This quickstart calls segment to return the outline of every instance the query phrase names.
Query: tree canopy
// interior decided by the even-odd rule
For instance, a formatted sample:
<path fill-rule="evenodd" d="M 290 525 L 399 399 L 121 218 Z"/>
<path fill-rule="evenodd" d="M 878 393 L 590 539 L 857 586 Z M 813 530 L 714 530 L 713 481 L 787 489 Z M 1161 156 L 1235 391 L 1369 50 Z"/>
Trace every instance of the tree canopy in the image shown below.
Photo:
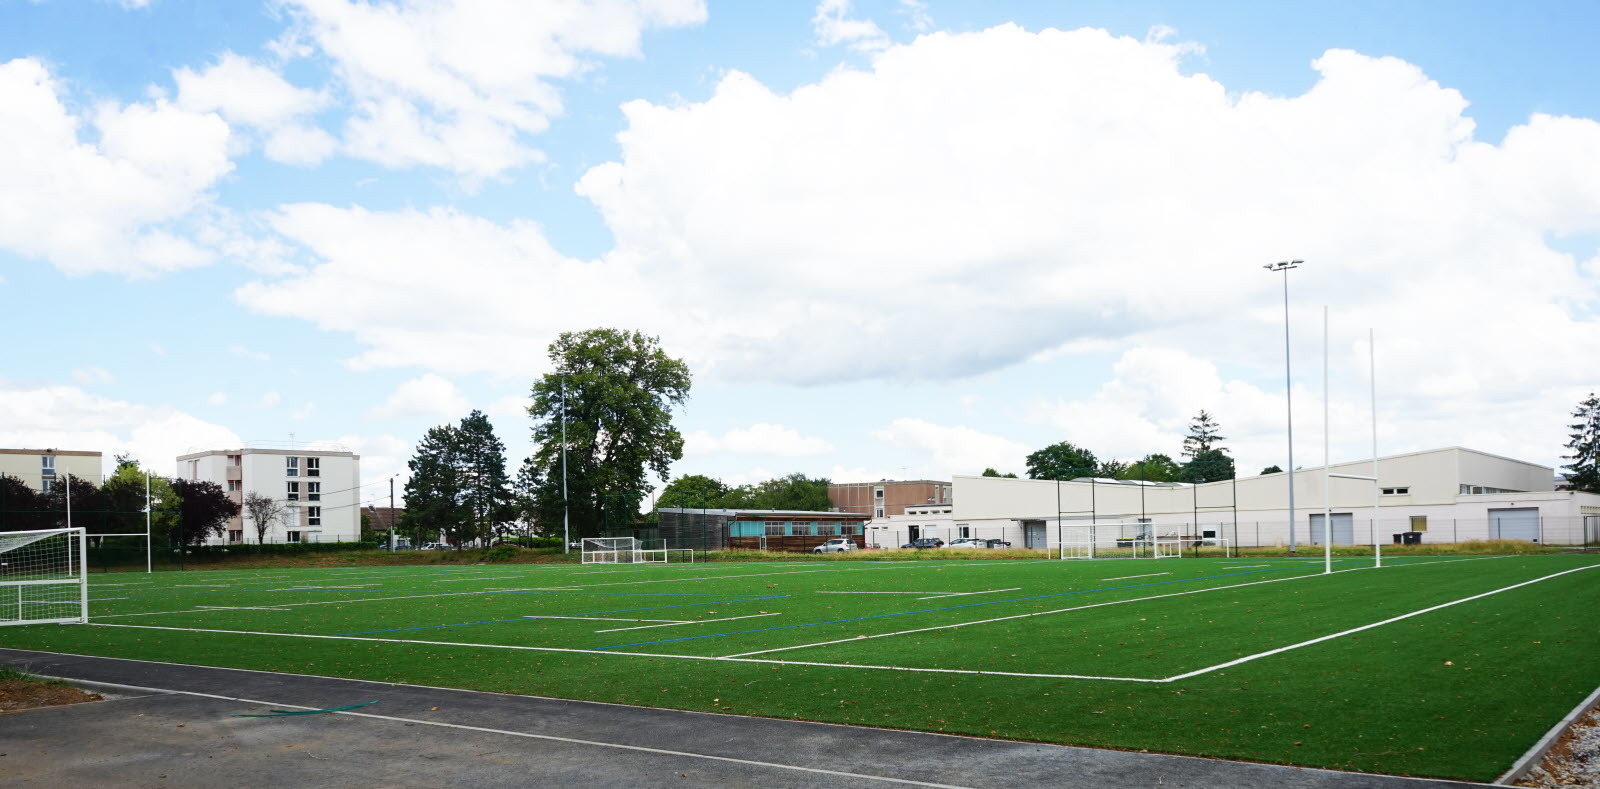
<path fill-rule="evenodd" d="M 210 538 L 223 536 L 229 519 L 240 514 L 240 505 L 232 501 L 220 485 L 210 481 L 175 479 L 170 483 L 177 502 L 178 518 L 174 521 L 166 521 L 172 531 L 168 533 L 169 544 L 200 545 Z"/>
<path fill-rule="evenodd" d="M 1265 475 L 1281 473 L 1284 471 L 1280 467 L 1274 464 L 1263 469 L 1260 473 L 1260 475 Z"/>
<path fill-rule="evenodd" d="M 1226 438 L 1220 435 L 1220 427 L 1206 410 L 1202 409 L 1191 421 L 1188 435 L 1184 438 L 1182 456 L 1193 459 L 1198 454 L 1215 448 L 1224 453 L 1228 450 L 1224 447 L 1213 446 Z"/>
<path fill-rule="evenodd" d="M 985 477 L 1006 478 L 1017 478 L 1017 475 L 1013 472 L 1002 474 L 992 467 L 985 468 L 981 475 Z"/>
<path fill-rule="evenodd" d="M 1202 483 L 1230 479 L 1235 476 L 1234 460 L 1219 449 L 1207 449 L 1199 452 L 1187 463 L 1182 467 L 1181 482 Z"/>
<path fill-rule="evenodd" d="M 1167 454 L 1153 453 L 1130 465 L 1115 478 L 1126 480 L 1136 480 L 1154 482 L 1169 482 L 1178 481 L 1181 475 L 1181 467 Z"/>
<path fill-rule="evenodd" d="M 687 402 L 692 380 L 687 365 L 663 352 L 658 339 L 638 332 L 603 328 L 564 333 L 548 348 L 552 369 L 533 385 L 528 411 L 535 421 L 532 435 L 537 448 L 518 477 L 525 487 L 526 505 L 540 522 L 561 523 L 564 502 L 569 507 L 573 536 L 598 536 L 608 509 L 637 513 L 652 472 L 665 482 L 670 464 L 682 457 L 683 438 L 672 422 L 672 409 Z M 562 499 L 562 416 L 565 426 L 567 498 Z"/>
<path fill-rule="evenodd" d="M 724 501 L 730 488 L 719 480 L 702 475 L 686 475 L 674 479 L 666 485 L 657 499 L 656 508 L 677 508 L 718 509 L 724 507 Z"/>
<path fill-rule="evenodd" d="M 1065 440 L 1039 450 L 1027 456 L 1026 460 L 1028 477 L 1034 479 L 1068 479 L 1095 474 L 1100 465 L 1096 457 L 1091 451 L 1076 446 Z"/>
<path fill-rule="evenodd" d="M 795 473 L 758 483 L 738 487 L 729 491 L 724 498 L 724 506 L 731 508 L 810 511 L 829 511 L 832 505 L 828 495 L 830 480 L 826 478 L 810 478 L 802 473 Z"/>
<path fill-rule="evenodd" d="M 464 471 L 456 429 L 448 424 L 431 427 L 419 442 L 408 466 L 411 474 L 404 487 L 406 505 L 400 527 L 420 539 L 427 534 L 436 531 L 447 536 L 451 543 L 459 543 L 473 524 L 472 512 L 466 503 Z"/>
<path fill-rule="evenodd" d="M 1574 491 L 1600 493 L 1600 399 L 1592 392 L 1577 406 L 1572 415 L 1573 422 L 1569 426 L 1569 441 L 1564 445 L 1572 453 L 1562 457 L 1570 462 L 1562 467 L 1568 471 L 1568 485 Z"/>

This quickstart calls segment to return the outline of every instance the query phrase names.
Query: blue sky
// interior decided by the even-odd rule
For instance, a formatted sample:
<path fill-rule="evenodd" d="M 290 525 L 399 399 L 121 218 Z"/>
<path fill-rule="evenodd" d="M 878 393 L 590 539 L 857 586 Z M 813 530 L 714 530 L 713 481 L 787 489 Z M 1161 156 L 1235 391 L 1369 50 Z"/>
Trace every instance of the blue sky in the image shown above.
<path fill-rule="evenodd" d="M 1456 443 L 1554 465 L 1567 411 L 1597 383 L 1583 359 L 1600 347 L 1600 94 L 1590 36 L 1600 18 L 1594 3 L 1018 3 L 885 0 L 749 3 L 644 0 L 554 14 L 543 4 L 276 2 L 259 5 L 154 1 L 0 3 L 0 291 L 0 325 L 15 339 L 0 371 L 0 445 L 132 451 L 160 470 L 187 448 L 244 442 L 332 441 L 362 452 L 369 481 L 397 472 L 427 426 L 485 408 L 518 461 L 529 449 L 519 405 L 556 332 L 612 324 L 654 333 L 697 372 L 693 398 L 679 418 L 689 452 L 675 470 L 743 482 L 796 470 L 850 480 L 1020 470 L 1025 452 L 1065 438 L 1121 459 L 1177 450 L 1185 421 L 1202 407 L 1217 413 L 1245 472 L 1282 460 L 1281 291 L 1258 265 L 1291 256 L 1312 261 L 1293 276 L 1298 458 L 1320 459 L 1320 306 L 1329 305 L 1335 459 L 1366 453 L 1366 329 L 1378 332 L 1382 448 L 1395 452 Z"/>

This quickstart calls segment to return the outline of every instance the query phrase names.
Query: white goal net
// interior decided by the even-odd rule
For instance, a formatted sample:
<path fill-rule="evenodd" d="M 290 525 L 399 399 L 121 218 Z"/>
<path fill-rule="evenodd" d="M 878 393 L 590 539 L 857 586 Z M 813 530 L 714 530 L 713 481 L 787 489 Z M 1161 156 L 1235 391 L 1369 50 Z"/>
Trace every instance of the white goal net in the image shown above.
<path fill-rule="evenodd" d="M 602 537 L 598 538 L 583 538 L 581 545 L 581 561 L 585 564 L 610 564 L 633 563 L 641 560 L 635 556 L 640 550 L 639 540 L 632 537 Z"/>
<path fill-rule="evenodd" d="M 1154 558 L 1179 558 L 1185 556 L 1203 556 L 1227 558 L 1233 558 L 1234 554 L 1231 547 L 1231 542 L 1228 538 L 1173 537 L 1157 537 L 1154 543 Z"/>
<path fill-rule="evenodd" d="M 87 622 L 87 594 L 85 540 L 83 528 L 0 532 L 0 625 Z"/>

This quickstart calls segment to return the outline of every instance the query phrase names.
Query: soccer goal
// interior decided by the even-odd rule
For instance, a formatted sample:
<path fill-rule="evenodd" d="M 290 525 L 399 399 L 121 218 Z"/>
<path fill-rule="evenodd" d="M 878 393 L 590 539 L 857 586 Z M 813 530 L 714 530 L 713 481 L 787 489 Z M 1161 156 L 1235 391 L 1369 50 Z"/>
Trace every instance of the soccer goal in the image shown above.
<path fill-rule="evenodd" d="M 1095 559 L 1094 550 L 1095 530 L 1093 526 L 1066 526 L 1061 528 L 1061 541 L 1059 545 L 1059 559 Z"/>
<path fill-rule="evenodd" d="M 1154 542 L 1154 558 L 1179 558 L 1187 555 L 1233 558 L 1231 542 L 1228 538 L 1197 537 L 1184 536 L 1180 537 L 1158 537 Z"/>
<path fill-rule="evenodd" d="M 86 623 L 88 614 L 87 571 L 84 528 L 0 532 L 0 625 L 59 623 Z"/>
<path fill-rule="evenodd" d="M 639 550 L 639 541 L 632 537 L 601 537 L 597 538 L 583 538 L 581 545 L 581 560 L 583 564 L 613 564 L 634 563 L 641 560 L 635 557 Z"/>

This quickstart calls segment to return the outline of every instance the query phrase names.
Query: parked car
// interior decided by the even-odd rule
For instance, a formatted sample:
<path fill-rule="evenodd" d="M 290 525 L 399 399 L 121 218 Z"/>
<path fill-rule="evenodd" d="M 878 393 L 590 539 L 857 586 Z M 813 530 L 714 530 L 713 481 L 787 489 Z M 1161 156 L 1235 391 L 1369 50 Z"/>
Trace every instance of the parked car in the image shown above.
<path fill-rule="evenodd" d="M 816 554 L 820 554 L 836 552 L 853 551 L 857 548 L 853 540 L 846 538 L 832 538 L 814 548 L 812 552 Z"/>
<path fill-rule="evenodd" d="M 945 545 L 943 540 L 939 538 L 920 538 L 900 546 L 904 548 L 920 549 L 941 548 Z"/>
<path fill-rule="evenodd" d="M 449 545 L 442 543 L 435 542 L 433 543 L 428 543 L 422 546 L 420 550 L 444 550 L 449 549 Z"/>
<path fill-rule="evenodd" d="M 990 538 L 982 541 L 991 549 L 1010 548 L 1012 544 L 1008 541 Z"/>
<path fill-rule="evenodd" d="M 988 541 L 983 539 L 966 537 L 953 539 L 946 547 L 951 548 L 989 548 Z"/>

